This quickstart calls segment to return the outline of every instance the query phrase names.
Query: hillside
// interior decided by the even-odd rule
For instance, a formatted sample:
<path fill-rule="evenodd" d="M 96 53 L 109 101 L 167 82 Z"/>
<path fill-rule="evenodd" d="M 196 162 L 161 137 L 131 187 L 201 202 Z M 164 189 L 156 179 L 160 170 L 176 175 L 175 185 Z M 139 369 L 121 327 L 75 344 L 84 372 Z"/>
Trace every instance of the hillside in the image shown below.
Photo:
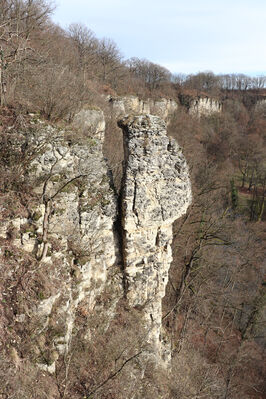
<path fill-rule="evenodd" d="M 266 111 L 265 76 L 255 78 L 240 74 L 218 75 L 208 72 L 185 76 L 174 76 L 162 66 L 136 58 L 124 60 L 116 44 L 111 39 L 99 39 L 85 26 L 73 23 L 66 31 L 51 22 L 52 7 L 45 1 L 3 0 L 0 4 L 0 99 L 0 272 L 0 398 L 29 399 L 143 399 L 152 397 L 160 399 L 263 399 L 266 393 L 265 378 L 265 264 L 264 256 L 265 220 L 265 151 Z"/>

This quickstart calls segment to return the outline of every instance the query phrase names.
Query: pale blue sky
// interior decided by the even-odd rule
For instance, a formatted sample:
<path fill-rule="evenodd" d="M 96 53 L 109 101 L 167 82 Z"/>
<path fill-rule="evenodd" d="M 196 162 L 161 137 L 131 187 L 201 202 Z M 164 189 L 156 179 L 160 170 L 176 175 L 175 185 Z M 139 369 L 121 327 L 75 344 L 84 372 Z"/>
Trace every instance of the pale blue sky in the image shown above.
<path fill-rule="evenodd" d="M 80 22 L 85 24 L 95 33 L 98 38 L 107 37 L 112 38 L 117 44 L 125 58 L 135 57 L 147 59 L 165 66 L 172 72 L 195 73 L 202 71 L 211 70 L 216 73 L 224 73 L 237 72 L 255 75 L 266 74 L 266 0 L 102 0 L 56 0 L 57 6 L 53 20 L 65 28 L 72 22 Z"/>

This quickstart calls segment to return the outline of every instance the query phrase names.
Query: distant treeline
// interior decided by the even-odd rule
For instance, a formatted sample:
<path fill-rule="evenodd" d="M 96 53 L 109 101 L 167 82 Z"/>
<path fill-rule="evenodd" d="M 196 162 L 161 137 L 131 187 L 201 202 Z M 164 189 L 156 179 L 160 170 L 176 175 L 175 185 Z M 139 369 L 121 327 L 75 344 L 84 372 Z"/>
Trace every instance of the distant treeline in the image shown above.
<path fill-rule="evenodd" d="M 188 74 L 190 75 L 178 74 L 173 76 L 173 81 L 181 86 L 189 88 L 208 91 L 209 90 L 217 89 L 224 90 L 253 90 L 262 89 L 266 87 L 266 76 L 261 76 L 251 77 L 247 75 L 243 74 L 238 74 L 234 73 L 230 74 L 224 74 L 216 75 L 210 71 L 205 72 L 200 72 L 196 74 Z"/>
<path fill-rule="evenodd" d="M 180 92 L 192 90 L 192 95 L 203 93 L 215 96 L 219 96 L 223 90 L 263 90 L 266 85 L 266 76 L 250 77 L 242 74 L 216 75 L 211 72 L 202 72 L 190 75 L 178 74 L 173 74 L 163 66 L 154 63 L 145 59 L 133 58 L 125 60 L 115 42 L 108 38 L 98 39 L 88 26 L 76 23 L 71 24 L 67 29 L 63 29 L 51 21 L 53 8 L 49 0 L 0 0 L 0 91 L 1 105 L 19 103 L 31 108 L 38 110 L 49 119 L 58 119 L 73 115 L 77 107 L 90 103 L 97 104 L 101 99 L 101 94 L 133 94 L 143 97 L 177 97 Z"/>

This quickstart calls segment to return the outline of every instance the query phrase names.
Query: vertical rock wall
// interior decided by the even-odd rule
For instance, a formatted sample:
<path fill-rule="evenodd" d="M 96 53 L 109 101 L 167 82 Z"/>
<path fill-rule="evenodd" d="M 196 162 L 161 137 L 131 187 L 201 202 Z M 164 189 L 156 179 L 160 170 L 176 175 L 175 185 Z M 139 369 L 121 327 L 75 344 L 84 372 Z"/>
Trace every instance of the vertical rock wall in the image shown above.
<path fill-rule="evenodd" d="M 189 113 L 194 116 L 201 116 L 205 115 L 206 116 L 221 112 L 222 108 L 222 103 L 214 99 L 207 97 L 200 97 L 193 100 L 192 101 L 189 106 Z"/>
<path fill-rule="evenodd" d="M 168 272 L 172 259 L 171 247 L 172 239 L 172 225 L 174 221 L 185 213 L 191 201 L 191 189 L 187 164 L 181 150 L 175 141 L 167 137 L 165 122 L 157 116 L 147 115 L 140 116 L 129 116 L 118 122 L 124 133 L 125 167 L 122 198 L 123 252 L 125 277 L 129 304 L 142 310 L 145 315 L 147 334 L 147 340 L 152 352 L 162 357 L 168 356 L 164 352 L 160 341 L 162 313 L 161 301 L 165 294 L 165 289 L 168 279 Z"/>
<path fill-rule="evenodd" d="M 121 117 L 128 114 L 134 114 L 138 115 L 143 114 L 153 114 L 159 116 L 165 120 L 169 119 L 178 108 L 177 102 L 171 99 L 167 99 L 163 98 L 155 100 L 150 98 L 143 100 L 135 96 L 126 96 L 122 97 L 113 97 L 109 98 L 109 103 L 112 111 L 116 117 Z"/>
<path fill-rule="evenodd" d="M 121 118 L 126 115 L 131 114 L 139 115 L 152 114 L 160 117 L 168 122 L 172 115 L 176 112 L 179 107 L 185 106 L 190 114 L 194 116 L 210 115 L 221 112 L 222 108 L 222 102 L 210 97 L 205 96 L 199 97 L 201 96 L 184 96 L 181 100 L 181 104 L 171 99 L 161 98 L 156 100 L 149 98 L 145 100 L 142 100 L 135 96 L 126 96 L 122 97 L 107 97 L 112 113 L 116 118 L 120 117 Z"/>

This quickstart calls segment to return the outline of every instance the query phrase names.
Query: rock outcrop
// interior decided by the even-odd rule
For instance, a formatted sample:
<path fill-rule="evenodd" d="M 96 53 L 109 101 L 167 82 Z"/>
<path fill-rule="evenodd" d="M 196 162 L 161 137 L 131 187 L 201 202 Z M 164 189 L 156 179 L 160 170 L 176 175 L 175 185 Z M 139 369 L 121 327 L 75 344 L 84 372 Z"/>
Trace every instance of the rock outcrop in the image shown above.
<path fill-rule="evenodd" d="M 108 98 L 111 109 L 115 117 L 121 117 L 130 114 L 140 115 L 141 114 L 151 114 L 156 115 L 160 117 L 165 120 L 169 119 L 173 113 L 177 110 L 178 106 L 177 102 L 171 99 L 167 99 L 163 98 L 155 100 L 149 98 L 145 100 L 140 99 L 135 96 L 126 96 L 122 97 L 110 97 Z"/>
<path fill-rule="evenodd" d="M 125 166 L 122 196 L 123 253 L 124 261 L 124 269 L 127 291 L 127 297 L 130 305 L 144 310 L 147 332 L 147 341 L 151 347 L 151 352 L 167 360 L 169 355 L 161 341 L 162 299 L 165 294 L 165 289 L 168 279 L 168 272 L 172 259 L 171 247 L 172 239 L 172 225 L 174 221 L 185 213 L 191 201 L 191 189 L 187 164 L 180 148 L 174 140 L 167 137 L 165 123 L 161 118 L 149 115 L 127 117 L 118 122 L 124 133 Z"/>
<path fill-rule="evenodd" d="M 194 116 L 200 116 L 204 115 L 207 116 L 212 114 L 221 112 L 222 108 L 222 103 L 217 100 L 213 99 L 209 97 L 201 97 L 194 99 L 190 102 L 189 107 L 189 113 Z"/>
<path fill-rule="evenodd" d="M 113 97 L 109 96 L 107 99 L 114 117 L 118 119 L 129 114 L 140 115 L 152 114 L 158 116 L 167 122 L 179 107 L 185 106 L 190 114 L 194 116 L 210 115 L 214 113 L 221 112 L 222 108 L 222 103 L 214 98 L 208 97 L 203 97 L 181 96 L 181 104 L 178 104 L 175 100 L 163 98 L 154 100 L 150 98 L 143 100 L 135 96 Z"/>
<path fill-rule="evenodd" d="M 31 146 L 38 149 L 37 154 L 31 165 L 31 172 L 28 178 L 32 183 L 34 196 L 39 199 L 29 218 L 14 218 L 3 223 L 0 230 L 0 237 L 5 238 L 10 225 L 15 229 L 18 238 L 14 240 L 14 245 L 34 257 L 38 264 L 37 270 L 41 270 L 45 276 L 44 284 L 39 290 L 39 303 L 31 307 L 28 302 L 28 315 L 18 314 L 18 318 L 26 321 L 28 317 L 37 319 L 36 336 L 53 335 L 48 346 L 60 354 L 66 353 L 70 345 L 78 307 L 82 303 L 88 314 L 92 313 L 95 307 L 95 300 L 107 286 L 115 282 L 108 276 L 114 266 L 119 274 L 119 267 L 116 262 L 117 250 L 114 228 L 117 212 L 117 203 L 110 181 L 110 176 L 102 151 L 105 123 L 102 111 L 96 110 L 86 110 L 75 116 L 73 127 L 68 131 L 40 125 L 32 128 Z M 37 360 L 39 366 L 52 373 L 55 369 L 55 362 L 48 356 L 45 361 Z M 114 298 L 113 307 L 122 295 L 121 277 L 118 284 L 112 288 Z"/>
<path fill-rule="evenodd" d="M 63 333 L 55 343 L 55 347 L 61 352 L 68 350 L 75 322 L 75 315 L 79 304 L 83 301 L 88 313 L 93 311 L 96 299 L 111 281 L 108 280 L 108 273 L 115 264 L 117 247 L 113 228 L 117 212 L 116 200 L 110 184 L 110 178 L 107 166 L 102 154 L 105 124 L 102 111 L 86 110 L 75 116 L 73 128 L 80 134 L 79 138 L 73 137 L 76 142 L 72 143 L 64 137 L 55 136 L 52 143 L 47 145 L 45 152 L 34 161 L 36 176 L 48 176 L 44 187 L 37 187 L 36 191 L 43 190 L 44 206 L 45 207 L 42 225 L 42 231 L 46 215 L 49 220 L 49 227 L 47 224 L 47 243 L 60 240 L 60 250 L 52 256 L 45 255 L 43 262 L 53 262 L 55 257 L 61 260 L 63 266 L 71 270 L 69 279 L 65 279 L 59 290 L 53 296 L 52 304 L 50 297 L 42 302 L 39 309 L 40 313 L 47 318 L 48 324 L 51 313 L 57 314 L 58 319 L 64 319 Z M 39 256 L 43 257 L 46 243 L 44 241 L 39 249 Z M 56 301 L 60 301 L 60 307 L 52 309 Z"/>
<path fill-rule="evenodd" d="M 111 320 L 115 317 L 117 303 L 126 295 L 130 309 L 136 308 L 140 311 L 145 343 L 145 352 L 156 358 L 156 362 L 162 358 L 168 361 L 170 353 L 163 344 L 161 324 L 162 314 L 162 301 L 168 279 L 168 270 L 171 262 L 172 222 L 184 214 L 191 200 L 191 191 L 187 165 L 181 150 L 173 139 L 166 137 L 166 123 L 158 116 L 147 115 L 126 117 L 118 123 L 124 132 L 125 165 L 122 193 L 122 209 L 118 210 L 117 199 L 112 186 L 110 173 L 103 155 L 105 120 L 101 110 L 82 110 L 75 116 L 73 124 L 68 130 L 52 127 L 39 121 L 33 123 L 27 144 L 32 150 L 32 159 L 26 177 L 32 188 L 31 201 L 27 203 L 28 216 L 7 218 L 0 226 L 0 241 L 6 239 L 12 230 L 13 249 L 18 252 L 17 258 L 30 259 L 27 271 L 27 288 L 31 294 L 29 300 L 25 296 L 23 290 L 15 295 L 20 295 L 21 302 L 16 308 L 16 322 L 24 326 L 28 323 L 34 332 L 32 346 L 34 364 L 51 373 L 55 372 L 57 359 L 69 353 L 77 321 L 77 315 L 81 313 L 94 320 L 102 313 L 101 330 L 106 331 Z M 82 338 L 90 339 L 92 332 L 89 322 Z M 11 280 L 18 270 L 11 267 L 8 276 Z"/>

